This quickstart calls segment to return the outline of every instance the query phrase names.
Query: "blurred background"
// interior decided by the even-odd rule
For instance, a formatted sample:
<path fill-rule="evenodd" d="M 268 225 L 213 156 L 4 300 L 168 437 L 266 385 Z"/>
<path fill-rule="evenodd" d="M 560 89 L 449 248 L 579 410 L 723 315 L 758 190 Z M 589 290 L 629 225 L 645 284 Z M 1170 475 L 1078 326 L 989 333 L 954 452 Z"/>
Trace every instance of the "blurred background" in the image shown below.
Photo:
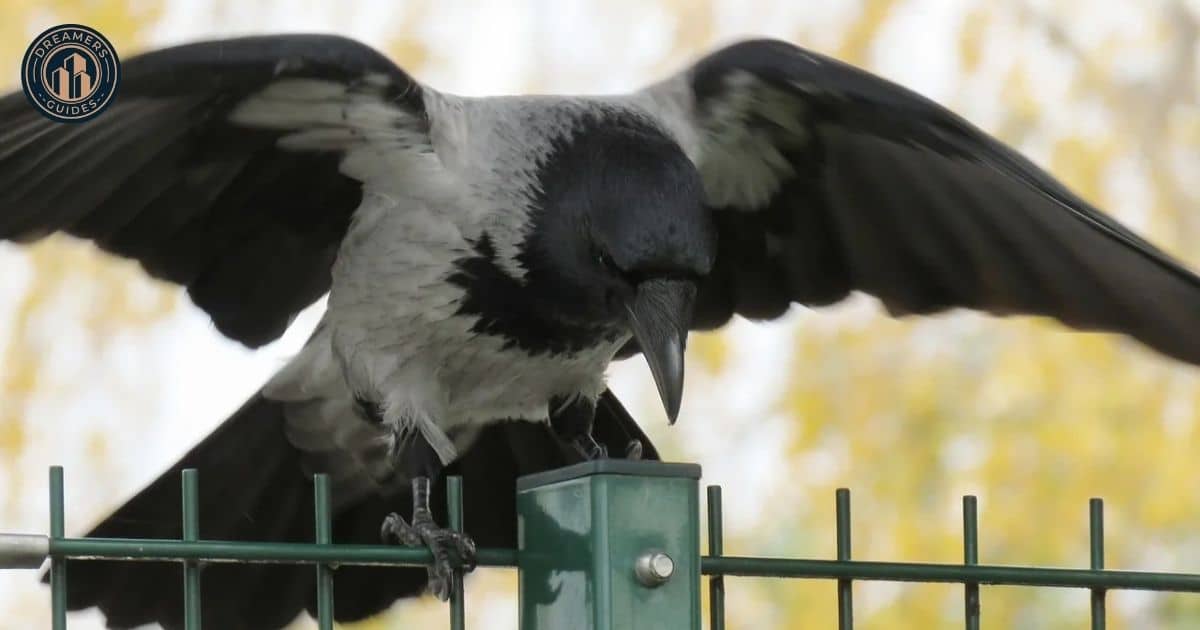
<path fill-rule="evenodd" d="M 1105 335 L 1068 333 L 1046 320 L 988 318 L 965 313 L 900 321 L 888 319 L 874 300 L 860 297 L 822 312 L 797 308 L 783 321 L 765 325 L 738 321 L 719 333 L 693 337 L 688 357 L 689 380 L 680 424 L 668 429 L 646 368 L 639 359 L 612 368 L 611 382 L 669 459 L 702 463 L 705 482 L 726 486 L 727 553 L 834 557 L 834 488 L 853 489 L 855 557 L 876 560 L 961 562 L 961 494 L 980 496 L 981 563 L 1087 566 L 1087 498 L 1107 498 L 1107 565 L 1123 569 L 1200 571 L 1200 371 L 1153 356 L 1132 342 Z M 13 90 L 24 48 L 44 28 L 67 21 L 93 26 L 109 37 L 121 55 L 190 40 L 261 32 L 324 31 L 352 35 L 385 51 L 416 76 L 437 88 L 467 94 L 538 92 L 596 93 L 632 89 L 675 70 L 712 46 L 746 35 L 772 35 L 853 62 L 938 100 L 1028 154 L 1094 202 L 1196 268 L 1200 259 L 1200 0 L 892 0 L 820 2 L 719 0 L 487 1 L 385 0 L 354 2 L 286 0 L 2 0 L 0 9 L 0 83 Z M 69 533 L 79 534 L 181 455 L 229 413 L 300 345 L 322 307 L 311 308 L 284 339 L 254 354 L 221 337 L 179 291 L 81 243 L 56 237 L 29 248 L 0 243 L 0 530 L 47 531 L 46 467 L 66 466 Z M 828 628 L 836 622 L 833 583 L 729 579 L 731 628 Z M 948 628 L 961 626 L 961 585 L 856 584 L 856 617 L 861 628 Z M 1080 628 L 1086 623 L 1087 592 L 983 587 L 983 624 L 993 628 Z M 1110 596 L 1110 628 L 1200 627 L 1200 596 L 1119 592 Z M 515 572 L 479 571 L 467 586 L 470 628 L 516 628 Z M 0 574 L 0 629 L 48 628 L 49 594 L 30 572 Z M 422 602 L 400 604 L 381 618 L 352 628 L 444 628 L 444 608 Z M 80 613 L 69 622 L 75 629 L 103 627 L 98 613 Z"/>

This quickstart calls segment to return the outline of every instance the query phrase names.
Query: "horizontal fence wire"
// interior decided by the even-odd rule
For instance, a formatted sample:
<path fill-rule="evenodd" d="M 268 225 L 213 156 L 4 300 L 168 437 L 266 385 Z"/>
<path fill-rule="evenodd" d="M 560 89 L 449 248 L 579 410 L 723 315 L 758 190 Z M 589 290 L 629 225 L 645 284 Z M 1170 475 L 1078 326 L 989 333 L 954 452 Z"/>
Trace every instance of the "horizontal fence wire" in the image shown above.
<path fill-rule="evenodd" d="M 916 582 L 1052 587 L 1092 589 L 1112 589 L 1178 592 L 1200 592 L 1200 575 L 1194 574 L 993 565 L 965 565 L 909 562 L 849 561 L 728 556 L 701 558 L 701 572 L 705 575 L 792 578 L 813 578 L 837 580 Z"/>
<path fill-rule="evenodd" d="M 320 564 L 366 566 L 425 567 L 433 561 L 428 549 L 379 545 L 341 544 L 320 545 L 307 543 L 280 543 L 200 540 L 195 542 L 165 539 L 63 538 L 50 538 L 49 543 L 49 557 L 76 560 L 111 560 L 177 562 L 192 560 L 207 563 L 222 562 L 247 563 Z M 487 567 L 517 567 L 517 550 L 484 548 L 477 551 L 477 565 Z"/>
<path fill-rule="evenodd" d="M 707 493 L 709 555 L 699 557 L 701 573 L 709 577 L 710 626 L 714 630 L 724 628 L 725 576 L 814 579 L 829 579 L 837 583 L 839 628 L 850 629 L 853 622 L 852 587 L 854 580 L 964 584 L 965 627 L 977 630 L 980 625 L 979 585 L 999 585 L 1090 589 L 1091 593 L 1091 629 L 1102 630 L 1106 626 L 1105 605 L 1106 592 L 1113 589 L 1200 593 L 1200 574 L 1111 570 L 1104 568 L 1103 501 L 1094 498 L 1089 502 L 1090 556 L 1089 569 L 978 564 L 977 500 L 972 496 L 963 497 L 963 564 L 851 560 L 850 494 L 844 488 L 836 492 L 837 559 L 796 559 L 725 555 L 720 486 L 710 486 Z M 116 560 L 178 562 L 183 566 L 184 620 L 186 630 L 200 629 L 200 564 L 214 562 L 313 564 L 317 573 L 318 627 L 333 628 L 333 568 L 338 565 L 427 566 L 433 561 L 428 549 L 381 545 L 332 544 L 329 478 L 319 474 L 314 479 L 316 536 L 314 543 L 235 542 L 203 540 L 199 528 L 199 478 L 195 470 L 184 470 L 181 477 L 183 540 L 66 538 L 62 467 L 50 468 L 50 536 L 0 535 L 0 567 L 29 567 L 30 548 L 41 549 L 32 557 L 49 556 L 53 630 L 66 630 L 67 560 Z M 515 549 L 478 549 L 479 567 L 518 567 L 520 556 Z M 449 527 L 462 532 L 462 479 L 448 479 Z M 461 630 L 465 623 L 461 569 L 456 573 L 449 606 L 451 629 Z"/>
<path fill-rule="evenodd" d="M 838 580 L 920 582 L 1102 589 L 1113 589 L 1179 592 L 1200 592 L 1200 574 L 992 565 L 967 565 L 909 562 L 849 561 L 738 556 L 701 556 L 701 574 L 711 576 L 810 578 Z M 324 545 L 214 541 L 187 542 L 154 539 L 51 538 L 49 556 L 55 560 L 80 560 L 181 561 L 356 565 L 414 567 L 430 565 L 428 550 L 370 545 Z M 518 555 L 514 549 L 478 549 L 479 565 L 489 567 L 517 567 Z"/>

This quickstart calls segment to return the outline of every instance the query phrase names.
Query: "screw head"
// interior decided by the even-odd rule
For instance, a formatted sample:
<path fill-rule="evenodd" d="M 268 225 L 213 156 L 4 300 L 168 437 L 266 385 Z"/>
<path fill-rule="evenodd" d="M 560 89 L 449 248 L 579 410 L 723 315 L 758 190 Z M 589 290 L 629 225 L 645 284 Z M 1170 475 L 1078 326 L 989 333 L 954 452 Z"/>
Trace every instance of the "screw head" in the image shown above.
<path fill-rule="evenodd" d="M 651 588 L 659 586 L 668 581 L 673 574 L 675 566 L 672 558 L 664 552 L 656 550 L 652 550 L 643 553 L 635 560 L 635 576 L 641 585 Z"/>

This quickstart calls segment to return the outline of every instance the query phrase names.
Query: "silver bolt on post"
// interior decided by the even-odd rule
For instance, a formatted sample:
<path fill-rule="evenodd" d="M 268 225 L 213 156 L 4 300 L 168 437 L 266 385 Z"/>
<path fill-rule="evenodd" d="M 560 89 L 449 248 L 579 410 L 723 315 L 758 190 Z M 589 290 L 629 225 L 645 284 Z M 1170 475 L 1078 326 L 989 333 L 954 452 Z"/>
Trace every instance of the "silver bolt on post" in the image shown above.
<path fill-rule="evenodd" d="M 674 571 L 674 562 L 670 556 L 661 551 L 654 550 L 643 553 L 635 560 L 635 575 L 639 583 L 649 588 L 660 586 L 669 580 Z"/>

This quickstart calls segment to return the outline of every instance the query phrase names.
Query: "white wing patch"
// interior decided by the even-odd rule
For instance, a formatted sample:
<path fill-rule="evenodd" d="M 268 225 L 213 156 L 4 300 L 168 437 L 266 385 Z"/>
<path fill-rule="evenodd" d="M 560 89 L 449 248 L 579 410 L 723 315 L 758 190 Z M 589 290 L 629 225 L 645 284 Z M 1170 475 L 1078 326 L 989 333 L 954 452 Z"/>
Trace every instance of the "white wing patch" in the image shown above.
<path fill-rule="evenodd" d="M 309 79 L 285 79 L 274 83 L 240 103 L 230 114 L 230 121 L 247 126 L 282 129 L 329 128 L 354 128 L 366 131 L 383 131 L 400 127 L 413 116 L 403 109 L 386 104 L 382 99 L 380 88 L 367 85 L 352 87 L 342 83 Z"/>
<path fill-rule="evenodd" d="M 794 95 L 769 85 L 747 71 L 733 71 L 724 78 L 724 89 L 721 95 L 710 97 L 698 108 L 689 76 L 685 74 L 652 86 L 635 97 L 634 102 L 649 110 L 678 141 L 696 165 L 703 179 L 707 200 L 713 207 L 755 210 L 765 206 L 778 191 L 783 181 L 794 174 L 793 166 L 784 154 L 790 148 L 803 146 L 809 135 L 805 122 L 803 104 Z"/>
<path fill-rule="evenodd" d="M 764 207 L 778 191 L 783 180 L 795 174 L 793 167 L 782 151 L 800 145 L 807 139 L 807 131 L 803 124 L 803 109 L 795 97 L 766 84 L 748 72 L 737 71 L 725 78 L 726 89 L 723 97 L 713 98 L 706 110 L 697 113 L 706 152 L 699 166 L 711 204 L 720 207 L 727 206 L 750 209 Z"/>
<path fill-rule="evenodd" d="M 372 75 L 353 85 L 332 81 L 309 79 L 286 79 L 277 81 L 240 103 L 230 114 L 230 121 L 241 126 L 291 131 L 280 138 L 278 146 L 293 151 L 319 150 L 344 152 L 341 171 L 381 192 L 409 189 L 412 183 L 430 184 L 427 162 L 434 161 L 429 139 L 422 120 L 408 110 L 389 101 L 383 94 L 387 81 Z"/>

